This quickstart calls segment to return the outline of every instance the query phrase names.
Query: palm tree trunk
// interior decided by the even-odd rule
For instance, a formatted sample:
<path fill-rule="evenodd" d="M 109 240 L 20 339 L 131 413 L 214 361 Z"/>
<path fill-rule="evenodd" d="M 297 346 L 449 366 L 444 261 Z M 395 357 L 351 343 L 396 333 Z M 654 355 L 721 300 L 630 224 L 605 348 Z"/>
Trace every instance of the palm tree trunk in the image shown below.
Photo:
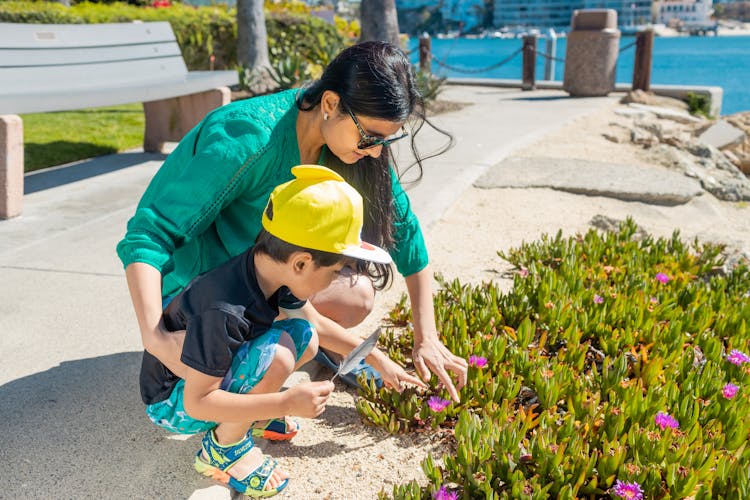
<path fill-rule="evenodd" d="M 274 88 L 275 84 L 268 74 L 267 69 L 270 65 L 268 49 L 267 33 L 263 5 L 263 0 L 237 0 L 237 59 L 240 65 L 248 71 L 252 76 L 249 86 L 250 91 L 257 94 L 268 92 Z"/>
<path fill-rule="evenodd" d="M 395 0 L 361 0 L 361 41 L 381 40 L 389 42 L 399 47 L 399 30 Z"/>

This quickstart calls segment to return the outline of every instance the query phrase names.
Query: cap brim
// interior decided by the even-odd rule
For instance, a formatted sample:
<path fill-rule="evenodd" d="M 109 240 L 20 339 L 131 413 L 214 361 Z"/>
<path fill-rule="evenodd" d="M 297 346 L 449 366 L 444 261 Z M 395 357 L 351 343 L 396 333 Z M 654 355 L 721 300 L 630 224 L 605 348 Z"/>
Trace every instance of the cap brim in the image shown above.
<path fill-rule="evenodd" d="M 392 261 L 391 256 L 384 249 L 362 241 L 359 246 L 352 246 L 345 249 L 341 254 L 350 257 L 382 264 L 390 264 Z"/>

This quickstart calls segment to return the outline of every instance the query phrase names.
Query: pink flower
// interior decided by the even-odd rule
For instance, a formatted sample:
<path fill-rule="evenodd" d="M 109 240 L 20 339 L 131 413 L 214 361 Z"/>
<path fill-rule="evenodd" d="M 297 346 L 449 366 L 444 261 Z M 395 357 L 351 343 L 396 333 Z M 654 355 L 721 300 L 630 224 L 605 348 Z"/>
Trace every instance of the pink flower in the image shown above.
<path fill-rule="evenodd" d="M 750 362 L 750 356 L 738 350 L 732 349 L 726 357 L 729 362 L 735 365 L 740 365 Z"/>
<path fill-rule="evenodd" d="M 449 406 L 451 402 L 436 396 L 429 397 L 428 404 L 429 408 L 436 412 L 440 412 L 444 410 Z"/>
<path fill-rule="evenodd" d="M 433 494 L 433 500 L 457 500 L 458 496 L 458 492 L 449 492 L 445 486 L 441 486 L 437 492 Z"/>
<path fill-rule="evenodd" d="M 655 275 L 655 279 L 660 282 L 664 284 L 665 284 L 670 281 L 670 277 L 669 276 L 665 274 L 660 272 Z"/>
<path fill-rule="evenodd" d="M 516 273 L 520 276 L 526 278 L 524 277 L 528 277 L 529 273 L 528 269 L 522 268 Z"/>
<path fill-rule="evenodd" d="M 659 301 L 657 297 L 651 297 L 650 300 L 651 303 L 655 304 L 659 303 Z"/>
<path fill-rule="evenodd" d="M 679 422 L 673 417 L 667 413 L 663 412 L 658 412 L 655 417 L 655 421 L 656 425 L 660 426 L 662 430 L 668 427 L 671 428 L 679 428 Z"/>
<path fill-rule="evenodd" d="M 479 356 L 473 355 L 472 354 L 469 358 L 469 365 L 474 366 L 478 368 L 482 368 L 487 366 L 488 362 L 487 358 Z"/>
<path fill-rule="evenodd" d="M 604 302 L 604 298 L 601 296 L 597 294 L 595 294 L 593 300 L 594 303 L 596 304 L 600 304 Z"/>
<path fill-rule="evenodd" d="M 727 399 L 732 399 L 737 393 L 739 389 L 740 388 L 736 385 L 731 383 L 727 383 L 722 390 L 722 395 Z"/>
<path fill-rule="evenodd" d="M 636 482 L 628 483 L 617 480 L 613 486 L 613 492 L 616 496 L 630 500 L 643 500 L 643 492 L 641 486 Z"/>

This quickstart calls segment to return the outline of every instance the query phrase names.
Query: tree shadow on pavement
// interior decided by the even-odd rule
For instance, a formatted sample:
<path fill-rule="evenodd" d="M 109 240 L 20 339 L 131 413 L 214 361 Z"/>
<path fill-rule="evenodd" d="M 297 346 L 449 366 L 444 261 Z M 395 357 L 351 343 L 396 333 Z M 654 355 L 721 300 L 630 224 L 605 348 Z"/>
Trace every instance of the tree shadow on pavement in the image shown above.
<path fill-rule="evenodd" d="M 33 498 L 42 496 L 56 498 L 188 498 L 196 489 L 211 486 L 212 482 L 197 475 L 192 468 L 192 457 L 200 445 L 199 435 L 180 441 L 151 424 L 144 413 L 144 406 L 139 397 L 138 376 L 141 359 L 141 352 L 129 352 L 65 362 L 46 371 L 15 380 L 0 387 L 0 462 L 9 467 L 0 497 L 9 498 Z"/>
<path fill-rule="evenodd" d="M 29 194 L 116 171 L 149 161 L 162 161 L 167 157 L 164 153 L 126 152 L 96 157 L 81 161 L 73 164 L 36 171 L 26 174 L 24 180 L 24 193 Z"/>

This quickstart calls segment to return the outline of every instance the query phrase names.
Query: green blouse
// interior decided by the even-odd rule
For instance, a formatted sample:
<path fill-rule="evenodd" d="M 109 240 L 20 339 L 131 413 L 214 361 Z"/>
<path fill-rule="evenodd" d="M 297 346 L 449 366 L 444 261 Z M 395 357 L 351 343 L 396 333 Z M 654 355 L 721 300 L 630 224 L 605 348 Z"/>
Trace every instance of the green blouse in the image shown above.
<path fill-rule="evenodd" d="M 144 262 L 160 270 L 163 276 L 163 296 L 171 295 L 179 291 L 195 276 L 215 267 L 247 249 L 254 241 L 261 228 L 261 216 L 271 192 L 276 186 L 293 179 L 290 168 L 300 163 L 296 126 L 298 111 L 295 103 L 298 89 L 236 102 L 214 110 L 184 137 L 153 178 L 141 199 L 134 215 L 128 222 L 126 234 L 117 246 L 117 252 L 124 266 L 134 262 Z M 407 276 L 422 270 L 428 264 L 428 257 L 418 220 L 410 208 L 409 200 L 392 169 L 391 175 L 397 223 L 394 228 L 395 246 L 390 252 L 400 274 Z"/>

